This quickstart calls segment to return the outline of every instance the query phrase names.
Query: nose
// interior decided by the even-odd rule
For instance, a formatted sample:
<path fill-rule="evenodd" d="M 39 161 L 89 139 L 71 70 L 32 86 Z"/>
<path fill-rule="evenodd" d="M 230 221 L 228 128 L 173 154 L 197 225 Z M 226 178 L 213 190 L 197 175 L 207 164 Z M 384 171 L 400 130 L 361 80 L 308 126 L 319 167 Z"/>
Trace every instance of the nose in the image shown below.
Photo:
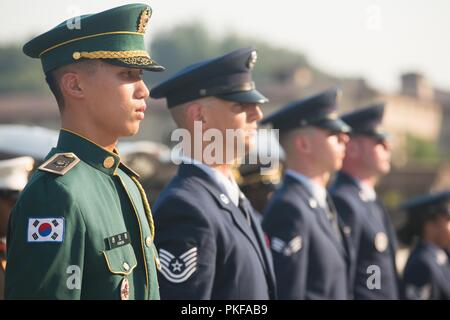
<path fill-rule="evenodd" d="M 143 80 L 139 80 L 141 81 L 137 82 L 137 87 L 135 93 L 135 97 L 138 99 L 147 99 L 149 96 L 149 90 Z"/>
<path fill-rule="evenodd" d="M 263 117 L 263 113 L 259 105 L 257 104 L 251 104 L 253 105 L 249 106 L 247 112 L 248 122 L 258 121 L 262 119 Z"/>

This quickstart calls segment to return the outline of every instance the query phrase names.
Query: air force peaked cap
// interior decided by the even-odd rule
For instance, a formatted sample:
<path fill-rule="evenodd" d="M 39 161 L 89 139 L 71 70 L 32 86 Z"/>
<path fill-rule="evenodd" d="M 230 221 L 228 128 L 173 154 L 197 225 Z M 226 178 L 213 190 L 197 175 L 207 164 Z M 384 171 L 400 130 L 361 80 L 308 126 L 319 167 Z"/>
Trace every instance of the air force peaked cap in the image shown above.
<path fill-rule="evenodd" d="M 276 112 L 268 116 L 261 121 L 261 124 L 272 124 L 273 128 L 285 132 L 294 129 L 308 126 L 312 126 L 326 129 L 335 132 L 341 132 L 346 133 L 350 131 L 349 126 L 342 121 L 338 116 L 337 111 L 339 98 L 340 99 L 341 92 L 338 88 L 333 88 L 316 95 L 308 97 L 304 99 L 290 103 Z"/>
<path fill-rule="evenodd" d="M 432 193 L 418 196 L 402 204 L 400 208 L 408 213 L 410 217 L 413 216 L 425 216 L 439 214 L 444 214 L 450 216 L 450 190 L 441 191 Z"/>
<path fill-rule="evenodd" d="M 169 108 L 191 101 L 208 96 L 213 96 L 225 100 L 247 103 L 256 103 L 260 104 L 268 102 L 268 99 L 255 89 L 255 84 L 252 79 L 252 71 L 257 59 L 257 54 L 255 48 L 241 48 L 219 57 L 214 58 L 191 65 L 178 72 L 173 76 L 153 88 L 150 92 L 150 96 L 154 98 L 167 98 L 167 103 Z"/>
<path fill-rule="evenodd" d="M 384 103 L 378 103 L 357 110 L 346 114 L 342 116 L 342 120 L 350 126 L 352 134 L 357 135 L 365 135 L 374 137 L 381 140 L 385 140 L 389 135 L 382 129 L 381 125 L 383 118 L 385 106 Z"/>

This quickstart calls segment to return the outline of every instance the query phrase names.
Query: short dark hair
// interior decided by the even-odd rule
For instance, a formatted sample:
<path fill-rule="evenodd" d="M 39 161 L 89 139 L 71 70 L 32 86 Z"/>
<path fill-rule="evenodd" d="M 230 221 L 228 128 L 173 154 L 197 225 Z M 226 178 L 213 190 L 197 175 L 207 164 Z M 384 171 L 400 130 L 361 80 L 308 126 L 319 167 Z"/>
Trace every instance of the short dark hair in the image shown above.
<path fill-rule="evenodd" d="M 62 114 L 62 110 L 63 111 L 65 103 L 64 99 L 59 82 L 64 73 L 68 71 L 70 67 L 74 67 L 83 69 L 90 74 L 93 74 L 99 64 L 99 60 L 93 60 L 81 61 L 75 64 L 70 65 L 61 67 L 50 71 L 45 74 L 47 83 L 51 91 L 55 97 L 59 109 Z"/>
<path fill-rule="evenodd" d="M 59 85 L 59 81 L 56 76 L 55 71 L 51 71 L 47 73 L 46 74 L 46 81 L 48 85 L 56 100 L 60 112 L 62 112 L 64 108 L 64 98 Z"/>

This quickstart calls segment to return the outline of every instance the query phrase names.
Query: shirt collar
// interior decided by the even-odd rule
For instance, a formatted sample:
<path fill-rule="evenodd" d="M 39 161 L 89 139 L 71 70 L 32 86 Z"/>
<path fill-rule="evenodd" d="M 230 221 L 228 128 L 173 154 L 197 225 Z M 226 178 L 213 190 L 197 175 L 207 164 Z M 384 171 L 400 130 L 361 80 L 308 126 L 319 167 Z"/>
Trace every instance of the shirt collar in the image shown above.
<path fill-rule="evenodd" d="M 326 199 L 327 197 L 327 193 L 326 189 L 313 181 L 311 179 L 300 173 L 290 169 L 287 169 L 285 174 L 290 176 L 304 185 L 323 209 L 327 207 L 327 203 Z"/>
<path fill-rule="evenodd" d="M 202 170 L 218 184 L 226 193 L 233 203 L 237 206 L 239 205 L 240 190 L 237 184 L 234 180 L 231 180 L 219 171 L 195 159 L 184 156 L 182 156 L 181 159 L 183 163 L 195 165 Z"/>
<path fill-rule="evenodd" d="M 72 152 L 84 162 L 99 170 L 109 175 L 114 175 L 119 166 L 124 166 L 121 162 L 120 158 L 116 149 L 112 152 L 110 152 L 94 142 L 79 134 L 65 129 L 61 129 L 58 140 L 57 149 L 63 151 Z M 134 174 L 127 166 L 126 170 Z"/>
<path fill-rule="evenodd" d="M 376 191 L 370 186 L 358 179 L 354 178 L 353 178 L 360 189 L 360 196 L 366 201 L 375 201 L 377 197 Z"/>

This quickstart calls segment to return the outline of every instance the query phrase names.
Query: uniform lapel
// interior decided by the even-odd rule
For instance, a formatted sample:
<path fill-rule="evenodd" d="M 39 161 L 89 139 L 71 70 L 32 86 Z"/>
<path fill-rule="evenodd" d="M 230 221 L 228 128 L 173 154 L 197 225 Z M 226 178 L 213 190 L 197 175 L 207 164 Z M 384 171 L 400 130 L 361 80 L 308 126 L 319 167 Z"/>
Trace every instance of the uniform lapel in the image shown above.
<path fill-rule="evenodd" d="M 347 255 L 340 241 L 337 237 L 332 228 L 331 222 L 327 220 L 327 214 L 325 210 L 319 206 L 317 202 L 312 195 L 303 184 L 293 178 L 286 176 L 288 183 L 292 183 L 296 184 L 299 189 L 299 193 L 302 198 L 303 202 L 306 203 L 315 216 L 321 229 L 326 233 L 339 252 L 341 252 L 345 256 Z"/>
<path fill-rule="evenodd" d="M 220 208 L 228 212 L 231 216 L 234 223 L 241 232 L 247 237 L 254 248 L 261 262 L 266 273 L 270 273 L 268 269 L 256 239 L 256 235 L 251 228 L 246 219 L 242 211 L 234 205 L 225 193 L 225 191 L 219 186 L 204 172 L 199 168 L 193 165 L 187 164 L 182 164 L 180 167 L 180 175 L 193 175 L 199 177 L 198 181 L 215 199 Z M 255 221 L 252 222 L 254 225 Z"/>
<path fill-rule="evenodd" d="M 270 277 L 270 281 L 274 286 L 275 278 L 273 266 L 271 262 L 272 258 L 269 256 L 270 252 L 267 247 L 265 239 L 264 234 L 260 225 L 260 222 L 255 219 L 254 215 L 254 211 L 249 202 L 248 199 L 243 196 L 240 201 L 241 203 L 242 209 L 246 211 L 246 213 L 250 216 L 252 229 L 256 237 L 263 256 L 265 262 L 266 270 L 268 270 L 268 274 Z"/>

